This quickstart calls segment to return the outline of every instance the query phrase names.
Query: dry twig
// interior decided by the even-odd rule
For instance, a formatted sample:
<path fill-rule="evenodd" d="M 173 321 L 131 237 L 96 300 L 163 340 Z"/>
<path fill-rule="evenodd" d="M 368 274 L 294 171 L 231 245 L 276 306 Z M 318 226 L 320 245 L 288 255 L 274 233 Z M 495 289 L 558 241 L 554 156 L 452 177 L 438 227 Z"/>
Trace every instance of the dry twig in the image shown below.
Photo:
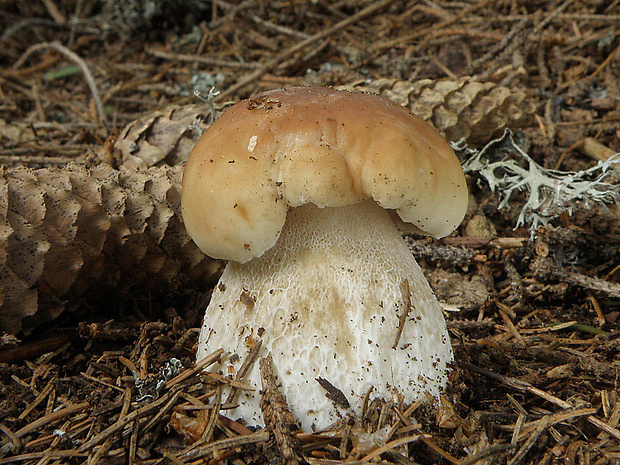
<path fill-rule="evenodd" d="M 88 66 L 82 58 L 58 42 L 50 42 L 46 43 L 36 44 L 28 48 L 19 60 L 14 64 L 13 69 L 18 69 L 27 60 L 29 56 L 38 51 L 44 49 L 53 49 L 61 53 L 78 65 L 82 71 L 85 77 L 95 103 L 100 123 L 105 124 L 106 120 L 105 110 L 95 80 L 92 75 Z"/>

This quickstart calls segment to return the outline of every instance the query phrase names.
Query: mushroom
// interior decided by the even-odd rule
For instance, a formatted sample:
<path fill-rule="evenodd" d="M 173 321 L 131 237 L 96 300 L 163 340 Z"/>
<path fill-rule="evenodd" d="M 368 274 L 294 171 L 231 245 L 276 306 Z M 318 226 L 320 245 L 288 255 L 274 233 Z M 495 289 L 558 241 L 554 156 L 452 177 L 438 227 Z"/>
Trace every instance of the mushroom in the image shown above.
<path fill-rule="evenodd" d="M 374 95 L 323 88 L 299 87 L 266 92 L 232 106 L 203 134 L 192 151 L 185 168 L 182 187 L 182 211 L 187 230 L 198 246 L 209 256 L 229 260 L 207 308 L 199 339 L 198 361 L 220 346 L 231 353 L 224 373 L 237 373 L 252 346 L 262 340 L 261 353 L 271 353 L 283 391 L 295 416 L 306 430 L 324 428 L 348 413 L 361 413 L 364 394 L 372 387 L 376 396 L 391 398 L 395 393 L 412 402 L 426 392 L 436 396 L 447 383 L 448 366 L 453 357 L 443 313 L 430 287 L 395 224 L 411 223 L 416 229 L 436 237 L 446 236 L 460 224 L 467 206 L 467 191 L 463 171 L 452 149 L 437 131 L 402 107 Z M 258 391 L 243 391 L 238 400 L 239 405 L 232 413 L 252 424 L 262 424 Z M 245 381 L 260 389 L 259 367 L 252 367 Z"/>

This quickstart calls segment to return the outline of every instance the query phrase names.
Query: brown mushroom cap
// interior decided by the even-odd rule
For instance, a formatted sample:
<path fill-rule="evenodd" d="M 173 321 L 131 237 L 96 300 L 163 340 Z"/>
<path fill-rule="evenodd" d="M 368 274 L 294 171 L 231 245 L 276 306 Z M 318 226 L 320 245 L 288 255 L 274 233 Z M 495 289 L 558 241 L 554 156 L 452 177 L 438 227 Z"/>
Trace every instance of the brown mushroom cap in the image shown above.
<path fill-rule="evenodd" d="M 244 262 L 261 255 L 275 244 L 283 227 L 288 209 L 307 203 L 330 207 L 348 206 L 372 197 L 382 208 L 395 210 L 402 220 L 435 237 L 447 236 L 461 222 L 467 207 L 466 183 L 460 163 L 449 145 L 435 129 L 400 106 L 373 95 L 322 88 L 299 87 L 266 92 L 232 106 L 205 132 L 192 151 L 184 171 L 182 191 L 182 211 L 187 230 L 200 248 L 209 256 Z"/>

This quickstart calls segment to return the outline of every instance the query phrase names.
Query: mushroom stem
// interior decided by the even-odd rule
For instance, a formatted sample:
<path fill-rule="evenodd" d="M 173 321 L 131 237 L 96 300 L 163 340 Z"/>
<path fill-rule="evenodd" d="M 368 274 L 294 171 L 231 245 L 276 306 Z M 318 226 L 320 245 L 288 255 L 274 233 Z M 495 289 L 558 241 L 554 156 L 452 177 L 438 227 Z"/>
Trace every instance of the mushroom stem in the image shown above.
<path fill-rule="evenodd" d="M 355 205 L 335 208 L 320 208 L 310 203 L 290 210 L 285 225 L 275 246 L 259 257 L 245 263 L 229 262 L 207 308 L 199 342 L 198 361 L 217 348 L 224 347 L 232 352 L 225 373 L 237 372 L 253 343 L 262 339 L 262 354 L 271 353 L 285 395 L 295 416 L 306 430 L 326 427 L 348 411 L 326 398 L 326 392 L 316 379 L 322 378 L 344 393 L 354 413 L 361 413 L 363 395 L 371 385 L 376 395 L 389 399 L 396 391 L 410 403 L 427 391 L 436 396 L 447 381 L 447 365 L 452 359 L 452 352 L 444 319 L 439 305 L 422 272 L 387 212 L 371 199 Z M 240 406 L 231 413 L 241 416 L 250 424 L 262 424 L 258 391 L 242 393 L 238 398 Z M 245 380 L 260 389 L 259 370 L 255 365 Z"/>

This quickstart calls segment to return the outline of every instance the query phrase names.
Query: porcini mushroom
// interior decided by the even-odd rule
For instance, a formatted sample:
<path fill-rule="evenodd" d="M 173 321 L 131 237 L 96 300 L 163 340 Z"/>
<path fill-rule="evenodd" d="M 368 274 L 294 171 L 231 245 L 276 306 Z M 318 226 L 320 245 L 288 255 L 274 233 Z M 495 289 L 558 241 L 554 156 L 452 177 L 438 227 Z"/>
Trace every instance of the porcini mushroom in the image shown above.
<path fill-rule="evenodd" d="M 393 217 L 435 237 L 444 237 L 458 226 L 466 210 L 467 196 L 465 179 L 457 157 L 437 131 L 404 108 L 373 95 L 322 88 L 300 87 L 266 92 L 230 107 L 202 136 L 192 151 L 184 171 L 182 190 L 182 211 L 187 230 L 200 248 L 211 257 L 229 260 L 208 306 L 199 338 L 198 361 L 220 346 L 233 354 L 227 361 L 226 374 L 238 370 L 251 346 L 261 339 L 261 352 L 272 354 L 275 367 L 292 412 L 306 430 L 326 427 L 347 410 L 343 402 L 335 403 L 326 397 L 325 380 L 343 393 L 353 412 L 360 414 L 363 394 L 373 385 L 375 395 L 388 398 L 396 392 L 411 402 L 427 391 L 436 396 L 445 384 L 452 351 L 441 308 L 394 222 Z M 232 412 L 252 424 L 262 423 L 259 405 L 260 376 L 256 365 L 245 379 L 258 390 L 241 394 L 238 408 Z"/>

